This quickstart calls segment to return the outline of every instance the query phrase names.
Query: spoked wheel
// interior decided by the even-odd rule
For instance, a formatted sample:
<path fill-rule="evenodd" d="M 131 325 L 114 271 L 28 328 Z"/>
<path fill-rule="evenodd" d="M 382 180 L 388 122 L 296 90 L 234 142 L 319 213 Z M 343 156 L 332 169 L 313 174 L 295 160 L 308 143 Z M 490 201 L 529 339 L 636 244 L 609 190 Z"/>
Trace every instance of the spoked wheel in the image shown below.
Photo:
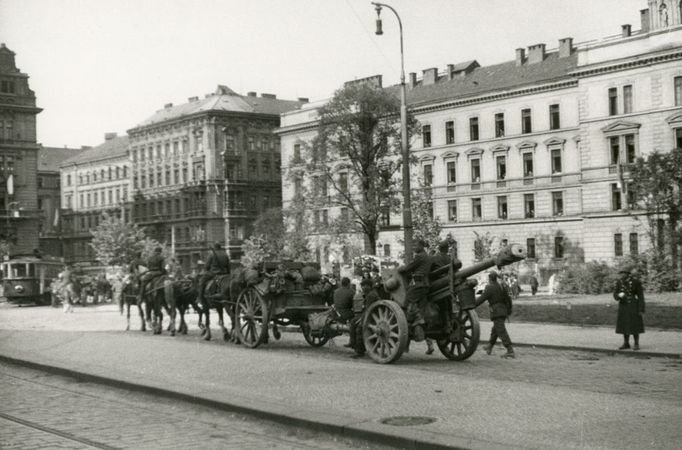
<path fill-rule="evenodd" d="M 442 354 L 450 360 L 460 361 L 469 358 L 475 351 L 478 345 L 480 338 L 480 326 L 478 317 L 475 310 L 461 310 L 453 316 L 452 330 L 448 339 L 439 340 L 437 344 Z"/>
<path fill-rule="evenodd" d="M 362 333 L 363 341 L 367 354 L 375 361 L 382 364 L 387 364 L 396 361 L 406 349 L 408 342 L 408 326 L 405 314 L 398 304 L 389 300 L 382 300 L 372 304 L 367 311 L 362 326 Z"/>
<path fill-rule="evenodd" d="M 301 330 L 305 339 L 307 343 L 313 347 L 321 347 L 325 345 L 329 340 L 328 336 L 324 335 L 320 337 L 311 335 L 311 331 L 310 327 L 307 322 L 301 323 Z"/>
<path fill-rule="evenodd" d="M 268 311 L 267 304 L 258 291 L 253 288 L 247 288 L 242 290 L 238 297 L 236 307 L 236 329 L 241 343 L 251 348 L 255 348 L 262 343 L 264 338 L 267 334 L 268 318 Z"/>

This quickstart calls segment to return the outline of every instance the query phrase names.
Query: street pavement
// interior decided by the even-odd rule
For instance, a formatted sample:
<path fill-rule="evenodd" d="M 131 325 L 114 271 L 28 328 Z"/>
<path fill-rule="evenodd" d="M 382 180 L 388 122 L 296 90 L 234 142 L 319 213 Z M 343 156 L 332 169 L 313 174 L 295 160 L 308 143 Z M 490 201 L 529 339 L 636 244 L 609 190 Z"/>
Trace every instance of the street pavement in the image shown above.
<path fill-rule="evenodd" d="M 438 355 L 425 356 L 423 344 L 416 344 L 396 365 L 382 366 L 367 360 L 350 360 L 344 337 L 321 349 L 309 348 L 299 335 L 286 334 L 282 340 L 254 350 L 218 341 L 202 342 L 190 315 L 190 335 L 174 337 L 122 331 L 126 323 L 112 306 L 76 309 L 76 313 L 64 315 L 58 309 L 0 307 L 0 356 L 27 361 L 179 394 L 256 413 L 269 414 L 276 419 L 374 439 L 397 437 L 396 444 L 429 443 L 464 448 L 679 448 L 682 418 L 682 360 L 630 353 L 635 357 L 627 357 L 619 352 L 598 352 L 525 347 L 517 349 L 518 359 L 508 361 L 479 351 L 465 362 L 451 362 Z M 571 336 L 594 332 L 584 342 L 611 350 L 619 345 L 619 337 L 610 329 L 542 326 L 512 323 L 508 326 L 513 339 L 520 343 L 523 337 L 545 338 L 550 335 L 564 343 Z M 650 345 L 667 350 L 680 343 L 679 333 L 647 331 L 642 342 L 644 350 Z M 399 427 L 383 424 L 382 419 L 401 416 L 435 419 L 432 423 Z M 484 321 L 482 335 L 486 335 L 487 325 Z"/>

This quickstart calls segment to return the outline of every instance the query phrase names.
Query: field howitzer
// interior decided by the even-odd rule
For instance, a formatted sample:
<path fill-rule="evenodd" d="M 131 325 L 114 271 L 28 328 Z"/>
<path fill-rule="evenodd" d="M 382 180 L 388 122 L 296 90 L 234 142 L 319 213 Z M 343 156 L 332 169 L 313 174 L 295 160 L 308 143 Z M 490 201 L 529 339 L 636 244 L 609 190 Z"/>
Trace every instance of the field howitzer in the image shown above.
<path fill-rule="evenodd" d="M 475 351 L 480 338 L 480 326 L 476 312 L 475 291 L 476 281 L 468 278 L 496 266 L 498 269 L 522 260 L 526 257 L 525 249 L 516 243 L 503 248 L 497 255 L 462 269 L 460 262 L 456 260 L 431 272 L 429 276 L 429 288 L 426 299 L 420 304 L 425 323 L 426 337 L 435 340 L 441 353 L 451 360 L 463 360 L 471 356 Z M 407 348 L 411 337 L 410 328 L 406 318 L 407 302 L 407 292 L 411 276 L 400 272 L 396 269 L 388 269 L 383 272 L 384 287 L 391 298 L 373 303 L 364 313 L 362 327 L 364 347 L 371 358 L 380 363 L 390 363 L 398 359 Z"/>

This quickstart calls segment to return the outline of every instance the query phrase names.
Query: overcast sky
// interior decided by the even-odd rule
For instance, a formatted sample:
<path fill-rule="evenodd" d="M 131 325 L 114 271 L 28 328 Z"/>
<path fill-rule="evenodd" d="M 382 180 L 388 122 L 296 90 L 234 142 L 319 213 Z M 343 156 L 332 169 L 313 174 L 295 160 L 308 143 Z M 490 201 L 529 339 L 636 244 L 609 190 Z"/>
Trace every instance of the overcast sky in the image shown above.
<path fill-rule="evenodd" d="M 384 36 L 374 36 L 375 12 L 369 0 L 0 0 L 0 40 L 16 53 L 17 66 L 30 76 L 30 84 L 43 111 L 38 117 L 38 141 L 47 146 L 98 145 L 107 131 L 124 132 L 168 103 L 180 104 L 192 96 L 204 96 L 221 83 L 244 95 L 248 91 L 274 93 L 280 98 L 308 97 L 313 100 L 328 98 L 344 81 L 382 73 L 385 84 L 399 82 L 399 42 L 397 23 L 391 13 L 384 9 Z M 542 42 L 554 49 L 559 38 L 574 37 L 578 43 L 620 33 L 621 24 L 630 23 L 639 30 L 639 10 L 646 7 L 646 0 L 383 0 L 398 9 L 404 24 L 406 71 L 420 73 L 423 69 L 475 59 L 483 66 L 513 59 L 515 49 Z"/>

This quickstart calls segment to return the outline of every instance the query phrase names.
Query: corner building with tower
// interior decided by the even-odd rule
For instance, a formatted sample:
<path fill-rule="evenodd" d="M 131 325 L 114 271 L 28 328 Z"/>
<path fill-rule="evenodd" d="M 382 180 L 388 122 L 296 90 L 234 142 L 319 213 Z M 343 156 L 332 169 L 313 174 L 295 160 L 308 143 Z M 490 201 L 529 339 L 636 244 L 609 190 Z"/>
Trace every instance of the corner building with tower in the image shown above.
<path fill-rule="evenodd" d="M 557 48 L 549 50 L 544 43 L 517 49 L 513 61 L 482 67 L 476 60 L 448 65 L 444 72 L 432 67 L 423 71 L 421 78 L 411 72 L 408 81 L 408 107 L 421 124 L 421 135 L 411 140 L 411 152 L 419 162 L 411 167 L 413 188 L 421 185 L 431 190 L 433 214 L 441 219 L 444 236 L 450 232 L 457 242 L 458 256 L 466 264 L 473 263 L 475 235 L 488 233 L 501 241 L 522 243 L 528 248 L 527 270 L 537 271 L 544 279 L 570 262 L 596 260 L 614 263 L 619 259 L 648 248 L 648 224 L 631 200 L 627 185 L 631 166 L 636 158 L 682 146 L 682 2 L 651 0 L 647 9 L 641 11 L 641 30 L 633 31 L 631 25 L 623 25 L 619 34 L 577 45 L 571 38 L 559 39 Z M 310 104 L 282 115 L 281 135 L 283 172 L 299 146 L 315 137 L 317 111 L 322 104 Z M 397 257 L 402 251 L 401 214 L 385 216 L 376 254 Z M 344 260 L 344 249 L 334 246 L 322 230 L 311 237 L 314 243 L 321 244 L 320 263 Z M 282 187 L 284 208 L 293 201 L 294 183 L 283 176 Z M 341 213 L 336 207 L 324 208 L 317 217 L 333 217 Z"/>

